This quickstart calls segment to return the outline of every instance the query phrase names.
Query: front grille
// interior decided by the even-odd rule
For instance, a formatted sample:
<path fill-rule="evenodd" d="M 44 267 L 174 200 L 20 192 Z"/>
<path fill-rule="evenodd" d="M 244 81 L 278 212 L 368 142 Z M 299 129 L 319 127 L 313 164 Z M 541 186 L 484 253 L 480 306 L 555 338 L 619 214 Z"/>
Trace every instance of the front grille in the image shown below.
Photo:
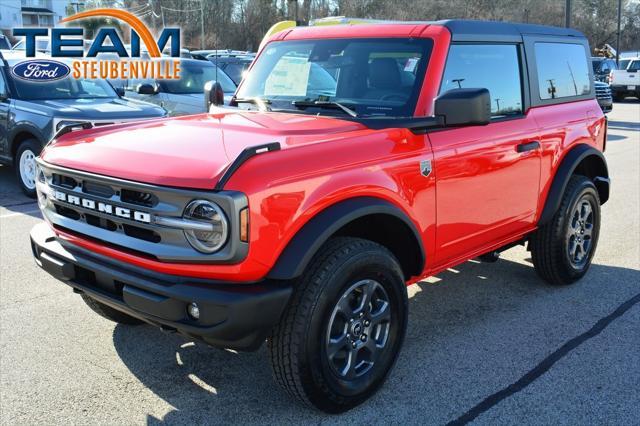
<path fill-rule="evenodd" d="M 63 216 L 73 220 L 80 220 L 81 216 L 80 213 L 75 210 L 61 205 L 55 204 L 54 207 L 57 213 Z"/>
<path fill-rule="evenodd" d="M 237 192 L 217 192 L 163 187 L 92 174 L 49 165 L 39 160 L 40 178 L 37 183 L 39 201 L 43 215 L 53 226 L 124 251 L 133 252 L 161 261 L 182 262 L 237 262 L 245 257 L 248 250 L 246 243 L 231 239 L 221 250 L 212 254 L 203 254 L 194 249 L 185 237 L 183 213 L 187 205 L 195 199 L 209 199 L 221 206 L 230 222 L 230 227 L 237 227 L 238 212 L 247 207 L 247 197 Z"/>
<path fill-rule="evenodd" d="M 132 237 L 155 243 L 159 243 L 161 241 L 161 237 L 157 232 L 139 227 L 126 224 L 123 224 L 122 227 L 125 234 Z"/>
<path fill-rule="evenodd" d="M 74 179 L 68 176 L 57 174 L 53 174 L 52 181 L 53 184 L 67 189 L 73 189 L 77 187 L 78 186 L 78 182 Z"/>
<path fill-rule="evenodd" d="M 147 207 L 152 207 L 158 203 L 157 197 L 153 196 L 151 193 L 126 189 L 122 189 L 120 195 L 121 200 L 124 202 Z"/>
<path fill-rule="evenodd" d="M 596 87 L 595 94 L 596 92 L 596 97 L 599 99 L 607 99 L 611 98 L 611 91 L 609 87 L 605 87 Z"/>

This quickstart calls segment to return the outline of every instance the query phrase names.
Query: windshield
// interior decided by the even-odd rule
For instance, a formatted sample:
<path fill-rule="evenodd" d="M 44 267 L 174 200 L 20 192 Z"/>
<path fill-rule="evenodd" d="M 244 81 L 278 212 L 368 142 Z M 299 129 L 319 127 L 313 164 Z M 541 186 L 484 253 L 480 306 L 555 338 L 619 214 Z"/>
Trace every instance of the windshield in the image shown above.
<path fill-rule="evenodd" d="M 109 83 L 103 80 L 94 80 L 74 79 L 68 77 L 60 80 L 47 82 L 31 82 L 23 80 L 17 78 L 13 78 L 14 85 L 20 98 L 26 100 L 74 99 L 109 98 L 116 98 L 117 95 Z"/>
<path fill-rule="evenodd" d="M 260 98 L 270 101 L 272 109 L 299 110 L 293 103 L 303 101 L 336 102 L 354 110 L 359 116 L 413 116 L 432 45 L 431 39 L 393 39 L 330 39 L 272 42 L 260 54 L 237 94 L 237 98 Z M 339 109 L 322 109 L 312 106 L 305 106 L 304 110 L 316 114 L 345 114 Z M 255 108 L 255 105 L 244 103 L 241 108 Z"/>
<path fill-rule="evenodd" d="M 592 60 L 592 65 L 594 73 L 600 72 L 599 71 L 601 67 L 604 62 L 603 60 Z"/>
<path fill-rule="evenodd" d="M 208 81 L 217 80 L 222 86 L 223 92 L 227 93 L 231 93 L 235 92 L 236 87 L 232 80 L 219 68 L 216 77 L 216 67 L 209 62 L 202 61 L 201 63 L 191 63 L 181 62 L 180 80 L 160 80 L 158 81 L 164 92 L 176 94 L 191 94 L 204 93 L 204 86 Z"/>

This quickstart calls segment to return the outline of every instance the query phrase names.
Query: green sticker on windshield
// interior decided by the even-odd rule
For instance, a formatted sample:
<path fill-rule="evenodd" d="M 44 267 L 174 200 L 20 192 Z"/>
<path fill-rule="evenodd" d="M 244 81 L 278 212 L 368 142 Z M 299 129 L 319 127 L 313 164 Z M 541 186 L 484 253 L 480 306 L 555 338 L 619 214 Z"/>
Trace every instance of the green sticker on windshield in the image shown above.
<path fill-rule="evenodd" d="M 306 96 L 311 64 L 306 58 L 286 57 L 282 57 L 275 66 L 266 80 L 264 96 Z"/>

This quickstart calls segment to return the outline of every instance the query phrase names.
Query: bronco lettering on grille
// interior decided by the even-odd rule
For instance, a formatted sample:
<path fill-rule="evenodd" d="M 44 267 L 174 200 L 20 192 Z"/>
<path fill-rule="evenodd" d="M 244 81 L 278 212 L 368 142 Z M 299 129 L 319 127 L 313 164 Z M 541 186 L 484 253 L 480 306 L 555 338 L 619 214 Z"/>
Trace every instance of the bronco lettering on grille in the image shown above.
<path fill-rule="evenodd" d="M 145 212 L 137 211 L 126 208 L 92 200 L 83 198 L 56 190 L 54 195 L 56 200 L 72 205 L 79 206 L 84 208 L 119 217 L 128 219 L 132 219 L 140 222 L 147 223 L 151 223 L 151 215 Z"/>

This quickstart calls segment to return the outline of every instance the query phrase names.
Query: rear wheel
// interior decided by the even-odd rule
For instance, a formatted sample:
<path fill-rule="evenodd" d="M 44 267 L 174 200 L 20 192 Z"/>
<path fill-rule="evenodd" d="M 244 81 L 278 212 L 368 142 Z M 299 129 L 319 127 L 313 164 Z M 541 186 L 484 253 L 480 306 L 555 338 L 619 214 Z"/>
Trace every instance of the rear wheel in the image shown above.
<path fill-rule="evenodd" d="M 363 402 L 381 386 L 395 362 L 405 334 L 407 319 L 407 294 L 402 272 L 396 259 L 386 248 L 370 241 L 353 238 L 337 238 L 329 241 L 314 258 L 303 276 L 297 283 L 291 300 L 279 325 L 274 328 L 268 340 L 268 350 L 275 379 L 290 395 L 307 405 L 332 413 L 343 412 Z"/>
<path fill-rule="evenodd" d="M 39 154 L 41 149 L 40 143 L 34 139 L 25 139 L 18 147 L 14 161 L 15 171 L 21 188 L 25 195 L 34 199 L 36 195 L 36 158 Z"/>
<path fill-rule="evenodd" d="M 117 323 L 129 325 L 136 325 L 143 324 L 143 321 L 128 315 L 98 301 L 83 293 L 81 296 L 83 300 L 87 305 L 87 306 L 99 315 L 107 319 Z"/>
<path fill-rule="evenodd" d="M 560 207 L 551 221 L 538 229 L 531 237 L 531 245 L 532 259 L 537 272 L 542 278 L 551 284 L 556 285 L 570 284 L 581 278 L 589 269 L 598 242 L 600 222 L 600 203 L 597 191 L 592 181 L 585 176 L 573 175 L 570 180 L 565 191 Z"/>

